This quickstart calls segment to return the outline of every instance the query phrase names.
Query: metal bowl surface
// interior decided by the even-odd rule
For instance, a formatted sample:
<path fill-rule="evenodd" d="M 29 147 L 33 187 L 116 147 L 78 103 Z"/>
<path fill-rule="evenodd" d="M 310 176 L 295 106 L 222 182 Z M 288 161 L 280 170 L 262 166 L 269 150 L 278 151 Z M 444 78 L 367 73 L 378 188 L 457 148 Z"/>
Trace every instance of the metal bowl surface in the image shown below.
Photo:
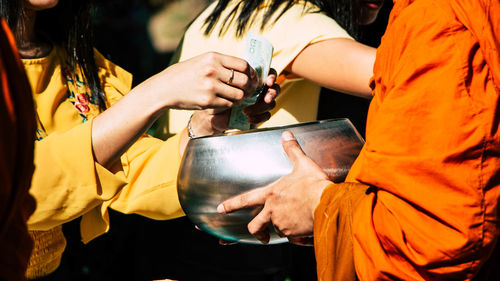
<path fill-rule="evenodd" d="M 256 208 L 238 211 L 230 214 L 222 215 L 217 213 L 216 208 L 219 203 L 231 197 L 271 183 L 291 172 L 293 168 L 282 147 L 281 140 L 281 133 L 286 130 L 293 133 L 304 152 L 316 162 L 328 175 L 332 181 L 339 182 L 344 180 L 352 164 L 362 148 L 364 141 L 351 122 L 347 119 L 333 119 L 269 128 L 257 129 L 227 134 L 216 135 L 191 139 L 186 147 L 178 177 L 178 193 L 181 206 L 189 219 L 204 231 L 223 239 L 240 243 L 255 244 L 262 244 L 248 232 L 247 225 L 260 209 Z M 271 237 L 270 244 L 282 243 L 288 240 L 281 238 L 270 229 Z"/>

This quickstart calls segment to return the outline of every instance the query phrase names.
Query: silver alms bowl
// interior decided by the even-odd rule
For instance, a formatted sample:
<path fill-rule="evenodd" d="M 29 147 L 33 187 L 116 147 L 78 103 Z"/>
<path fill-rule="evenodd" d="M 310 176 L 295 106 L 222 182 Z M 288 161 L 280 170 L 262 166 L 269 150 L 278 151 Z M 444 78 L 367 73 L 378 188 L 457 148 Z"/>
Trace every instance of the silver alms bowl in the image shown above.
<path fill-rule="evenodd" d="M 359 153 L 364 143 L 363 139 L 348 119 L 334 119 L 270 128 L 258 129 L 234 133 L 195 138 L 189 141 L 182 161 L 178 179 L 178 194 L 182 208 L 190 220 L 203 230 L 225 240 L 251 244 L 261 244 L 247 231 L 247 225 L 259 210 L 255 209 L 243 210 L 224 215 L 218 214 L 216 210 L 217 205 L 226 199 L 252 189 L 264 186 L 273 182 L 292 171 L 292 167 L 282 147 L 281 140 L 281 133 L 286 130 L 291 131 L 295 136 L 304 152 L 316 162 L 329 176 L 336 183 L 344 180 L 352 164 Z M 281 238 L 270 229 L 271 235 L 270 244 L 283 242 L 287 239 Z"/>

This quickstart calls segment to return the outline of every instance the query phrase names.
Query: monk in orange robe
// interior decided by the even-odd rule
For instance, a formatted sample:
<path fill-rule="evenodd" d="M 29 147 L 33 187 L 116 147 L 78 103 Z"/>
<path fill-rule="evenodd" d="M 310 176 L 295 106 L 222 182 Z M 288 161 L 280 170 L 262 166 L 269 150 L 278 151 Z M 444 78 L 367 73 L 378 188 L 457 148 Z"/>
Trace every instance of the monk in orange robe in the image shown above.
<path fill-rule="evenodd" d="M 28 234 L 26 222 L 28 218 L 35 209 L 35 201 L 28 193 L 32 175 L 34 170 L 33 157 L 36 123 L 33 100 L 31 94 L 31 90 L 18 54 L 14 44 L 14 38 L 5 21 L 0 18 L 0 137 L 0 280 L 7 280 L 11 281 L 25 280 L 25 273 L 32 246 L 32 242 Z"/>
<path fill-rule="evenodd" d="M 500 253 L 496 248 L 500 230 L 500 0 L 395 0 L 388 27 L 378 50 L 371 84 L 374 96 L 369 111 L 366 134 L 366 143 L 344 183 L 332 185 L 318 166 L 304 155 L 290 134 L 283 134 L 283 146 L 294 166 L 294 171 L 276 183 L 229 200 L 219 206 L 219 211 L 224 214 L 247 206 L 264 205 L 263 209 L 249 225 L 249 230 L 264 242 L 269 238 L 265 228 L 272 222 L 278 232 L 293 239 L 313 234 L 319 280 L 465 280 L 500 280 L 496 260 Z"/>

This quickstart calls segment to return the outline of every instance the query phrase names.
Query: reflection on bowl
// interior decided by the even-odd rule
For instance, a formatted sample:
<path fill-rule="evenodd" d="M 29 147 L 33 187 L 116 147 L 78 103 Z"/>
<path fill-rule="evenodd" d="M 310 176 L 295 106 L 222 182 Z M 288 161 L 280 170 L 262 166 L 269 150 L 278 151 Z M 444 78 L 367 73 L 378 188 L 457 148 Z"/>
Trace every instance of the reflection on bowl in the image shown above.
<path fill-rule="evenodd" d="M 224 215 L 218 214 L 216 210 L 217 205 L 226 199 L 255 188 L 261 187 L 273 182 L 292 171 L 292 167 L 282 147 L 281 140 L 282 131 L 291 131 L 295 136 L 304 152 L 316 162 L 328 175 L 332 181 L 339 182 L 344 180 L 352 164 L 359 153 L 364 143 L 363 139 L 348 119 L 333 119 L 271 128 L 258 129 L 234 133 L 217 135 L 197 138 L 190 140 L 185 151 L 178 177 L 178 192 L 181 205 L 185 213 L 192 222 L 205 231 L 220 238 L 241 243 L 256 244 L 262 244 L 248 232 L 247 225 L 258 212 L 258 208 L 243 210 Z M 270 227 L 271 238 L 270 244 L 285 242 L 286 238 L 279 238 Z"/>

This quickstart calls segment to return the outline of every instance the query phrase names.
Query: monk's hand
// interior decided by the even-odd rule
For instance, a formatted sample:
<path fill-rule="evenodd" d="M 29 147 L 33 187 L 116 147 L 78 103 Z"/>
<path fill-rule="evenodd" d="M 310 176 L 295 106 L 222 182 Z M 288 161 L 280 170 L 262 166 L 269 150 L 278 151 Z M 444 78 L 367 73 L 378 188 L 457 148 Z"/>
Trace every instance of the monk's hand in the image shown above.
<path fill-rule="evenodd" d="M 268 227 L 272 224 L 278 235 L 292 238 L 312 236 L 313 230 L 313 223 L 314 211 L 320 200 L 321 195 L 326 186 L 332 183 L 322 169 L 311 159 L 305 155 L 293 135 L 289 132 L 284 132 L 282 136 L 282 146 L 293 166 L 293 171 L 272 184 L 231 198 L 221 203 L 217 209 L 219 213 L 226 214 L 241 209 L 259 206 L 263 207 L 259 214 L 248 224 L 248 231 L 263 243 L 267 244 L 270 238 Z"/>
<path fill-rule="evenodd" d="M 280 91 L 280 85 L 276 84 L 277 74 L 275 69 L 271 69 L 264 85 L 263 91 L 258 98 L 255 104 L 248 106 L 243 109 L 243 113 L 247 116 L 250 124 L 257 124 L 268 120 L 271 116 L 269 111 L 273 109 L 276 105 L 275 98 L 279 95 Z"/>

